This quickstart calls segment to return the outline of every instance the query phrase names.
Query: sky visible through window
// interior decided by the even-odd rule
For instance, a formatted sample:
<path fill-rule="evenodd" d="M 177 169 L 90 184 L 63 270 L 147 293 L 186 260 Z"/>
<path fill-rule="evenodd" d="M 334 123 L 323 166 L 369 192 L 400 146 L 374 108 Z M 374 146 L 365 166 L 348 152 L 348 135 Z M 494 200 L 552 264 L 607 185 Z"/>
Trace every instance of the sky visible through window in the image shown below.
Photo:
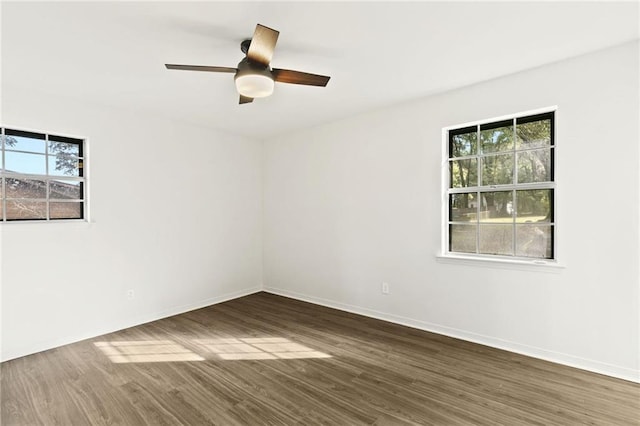
<path fill-rule="evenodd" d="M 19 136 L 4 136 L 4 168 L 6 171 L 15 172 L 23 174 L 30 174 L 47 175 L 47 161 L 48 164 L 49 175 L 60 176 L 78 176 L 78 168 L 72 166 L 77 162 L 76 158 L 79 154 L 79 145 L 74 144 L 49 141 L 49 156 L 45 156 L 47 140 L 37 139 Z M 69 160 L 62 162 L 58 161 L 58 157 Z"/>

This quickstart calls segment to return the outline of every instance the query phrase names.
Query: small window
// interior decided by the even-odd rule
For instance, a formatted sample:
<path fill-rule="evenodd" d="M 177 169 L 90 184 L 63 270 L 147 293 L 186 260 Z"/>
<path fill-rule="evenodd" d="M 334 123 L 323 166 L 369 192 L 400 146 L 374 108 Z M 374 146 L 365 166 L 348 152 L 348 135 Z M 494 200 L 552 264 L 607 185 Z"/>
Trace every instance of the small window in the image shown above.
<path fill-rule="evenodd" d="M 555 222 L 554 217 L 555 187 L 554 176 L 554 111 L 458 128 L 448 129 L 447 156 L 448 160 L 446 249 L 448 253 L 535 259 L 554 259 Z"/>
<path fill-rule="evenodd" d="M 6 128 L 1 128 L 0 148 L 2 153 L 0 175 L 0 191 L 1 201 L 0 205 L 2 221 L 42 221 L 85 218 L 86 203 L 84 166 L 84 140 L 80 139 Z"/>

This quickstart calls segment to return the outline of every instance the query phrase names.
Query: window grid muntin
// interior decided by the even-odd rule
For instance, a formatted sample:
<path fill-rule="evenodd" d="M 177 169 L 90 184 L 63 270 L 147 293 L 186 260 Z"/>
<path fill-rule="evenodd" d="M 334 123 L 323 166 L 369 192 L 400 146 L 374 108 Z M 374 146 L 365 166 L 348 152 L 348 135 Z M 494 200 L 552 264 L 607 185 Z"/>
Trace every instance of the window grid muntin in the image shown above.
<path fill-rule="evenodd" d="M 447 241 L 447 253 L 453 253 L 472 254 L 479 257 L 495 258 L 499 257 L 511 259 L 555 259 L 555 234 L 556 230 L 555 215 L 556 190 L 555 179 L 555 110 L 532 115 L 516 116 L 508 119 L 491 122 L 482 122 L 472 126 L 467 126 L 456 129 L 449 129 L 447 133 L 448 140 L 447 165 L 449 169 L 447 175 L 447 225 L 446 229 Z M 517 256 L 517 246 L 518 226 L 528 226 L 523 223 L 517 223 L 517 210 L 516 193 L 520 190 L 551 190 L 550 205 L 550 221 L 541 224 L 550 227 L 550 250 L 549 257 L 527 257 Z M 512 191 L 512 203 L 511 224 L 513 228 L 512 249 L 512 255 L 496 255 L 480 252 L 480 217 L 482 202 L 481 194 L 485 192 L 498 192 L 501 191 Z M 518 183 L 518 153 L 548 149 L 550 156 L 550 181 Z M 483 158 L 508 153 L 513 154 L 512 184 L 481 185 L 483 180 L 482 172 Z M 545 120 L 549 120 L 549 145 L 528 147 L 519 149 L 517 145 L 517 125 Z M 511 149 L 501 151 L 494 151 L 485 154 L 482 149 L 481 138 L 481 131 L 505 127 L 506 123 L 511 123 L 513 129 Z M 451 194 L 476 194 L 476 216 L 475 221 L 451 221 Z M 452 251 L 452 225 L 476 225 L 476 253 Z M 453 161 L 469 160 L 476 159 L 477 173 L 477 186 L 453 188 Z M 457 157 L 452 157 L 453 136 L 471 133 L 476 131 L 476 154 Z"/>
<path fill-rule="evenodd" d="M 85 139 L 79 138 L 51 135 L 47 133 L 26 131 L 0 127 L 0 150 L 2 154 L 2 170 L 0 174 L 0 182 L 2 186 L 2 212 L 1 219 L 2 223 L 30 221 L 48 222 L 53 221 L 71 221 L 84 220 L 86 216 L 87 205 L 86 196 L 87 187 L 85 173 Z M 78 156 L 72 155 L 63 156 L 77 160 L 78 176 L 53 175 L 49 174 L 49 158 L 56 158 L 57 154 L 49 154 L 49 141 L 74 144 L 78 145 Z M 23 173 L 6 170 L 6 151 L 45 156 L 45 175 L 32 173 Z M 45 182 L 46 198 L 11 198 L 7 196 L 6 180 L 11 178 L 39 180 Z M 7 202 L 15 200 L 23 200 L 27 202 L 46 202 L 46 218 L 7 218 Z M 33 137 L 29 135 L 44 136 L 43 141 L 45 145 L 45 153 L 38 153 L 8 148 L 5 142 L 7 136 Z M 61 181 L 76 182 L 80 184 L 80 198 L 66 199 L 51 199 L 50 194 L 51 181 Z M 51 203 L 80 203 L 80 217 L 51 218 Z M 53 140 L 48 136 L 53 136 Z"/>

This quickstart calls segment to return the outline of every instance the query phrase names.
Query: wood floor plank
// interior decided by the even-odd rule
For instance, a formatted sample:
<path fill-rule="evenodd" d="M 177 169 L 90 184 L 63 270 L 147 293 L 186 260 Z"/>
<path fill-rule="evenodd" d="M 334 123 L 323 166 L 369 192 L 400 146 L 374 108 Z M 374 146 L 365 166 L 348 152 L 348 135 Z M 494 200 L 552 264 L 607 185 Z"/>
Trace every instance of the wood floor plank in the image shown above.
<path fill-rule="evenodd" d="M 1 425 L 40 425 L 378 425 L 640 425 L 640 385 L 484 346 L 266 293 L 264 292 L 3 363 L 1 367 Z"/>

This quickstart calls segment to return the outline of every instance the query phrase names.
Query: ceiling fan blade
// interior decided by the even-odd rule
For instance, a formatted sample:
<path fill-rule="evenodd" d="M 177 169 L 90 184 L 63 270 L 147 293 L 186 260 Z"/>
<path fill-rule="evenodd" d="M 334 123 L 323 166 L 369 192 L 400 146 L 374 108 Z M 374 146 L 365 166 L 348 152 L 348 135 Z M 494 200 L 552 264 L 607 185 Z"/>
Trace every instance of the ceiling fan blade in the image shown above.
<path fill-rule="evenodd" d="M 239 104 L 242 104 L 249 103 L 253 102 L 254 98 L 248 97 L 241 95 L 240 94 L 239 100 Z"/>
<path fill-rule="evenodd" d="M 226 67 L 210 66 L 190 65 L 165 64 L 166 68 L 172 70 L 202 71 L 209 72 L 236 73 L 237 69 L 236 68 Z"/>
<path fill-rule="evenodd" d="M 272 72 L 275 81 L 283 83 L 317 86 L 326 86 L 330 78 L 329 76 L 326 76 L 308 73 L 298 71 L 274 68 Z"/>
<path fill-rule="evenodd" d="M 247 56 L 249 60 L 268 66 L 272 58 L 279 34 L 279 32 L 257 23 L 249 48 L 247 52 Z"/>

